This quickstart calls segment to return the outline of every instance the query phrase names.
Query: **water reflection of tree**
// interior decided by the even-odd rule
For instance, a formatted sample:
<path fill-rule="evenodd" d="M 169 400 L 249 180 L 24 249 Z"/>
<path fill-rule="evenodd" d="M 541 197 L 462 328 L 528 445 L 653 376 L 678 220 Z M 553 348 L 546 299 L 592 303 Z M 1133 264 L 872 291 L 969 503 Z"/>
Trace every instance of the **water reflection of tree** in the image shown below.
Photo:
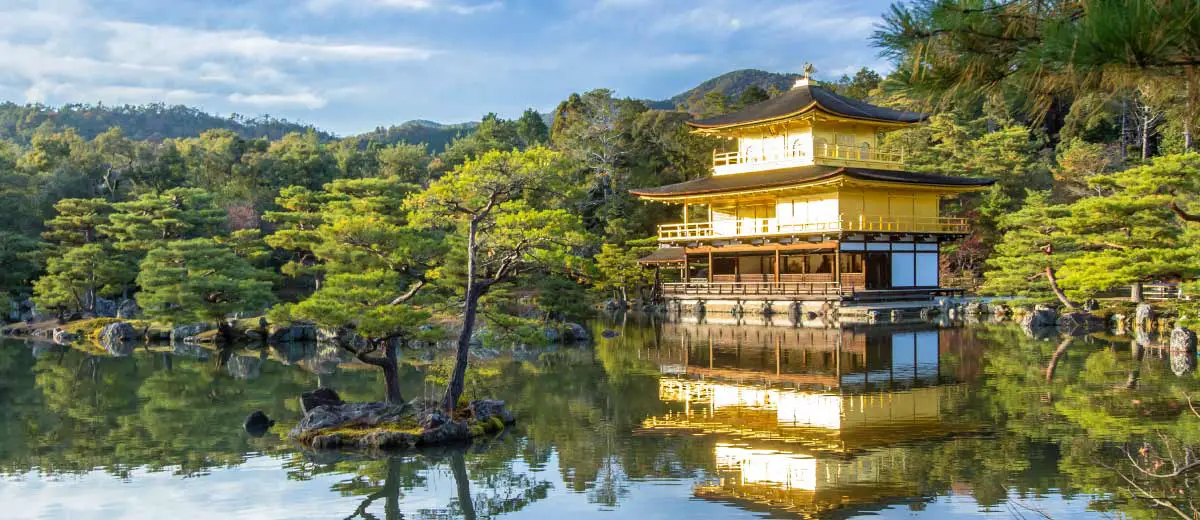
<path fill-rule="evenodd" d="M 1200 417 L 1189 410 L 1189 396 L 1198 390 L 1195 375 L 1175 376 L 1160 351 L 1148 353 L 1142 342 L 1110 337 L 1084 337 L 1054 342 L 1036 341 L 1015 333 L 1011 328 L 995 328 L 985 332 L 993 344 L 987 357 L 993 409 L 1008 430 L 1036 442 L 1053 442 L 1060 452 L 1057 468 L 1065 477 L 1064 488 L 1099 495 L 1091 507 L 1101 510 L 1118 509 L 1133 518 L 1158 518 L 1162 515 L 1195 518 L 1200 512 L 1194 506 L 1198 496 L 1195 457 L 1200 451 Z"/>
<path fill-rule="evenodd" d="M 168 469 L 184 476 L 242 463 L 249 453 L 273 450 L 280 440 L 277 435 L 252 440 L 241 431 L 242 420 L 249 411 L 260 409 L 283 421 L 299 419 L 296 395 L 315 386 L 317 376 L 272 361 L 264 362 L 259 376 L 251 381 L 235 381 L 219 364 L 219 355 L 209 360 L 172 356 L 139 348 L 131 357 L 113 358 L 65 348 L 35 360 L 25 344 L 6 342 L 0 351 L 0 427 L 0 473 L 19 473 L 35 468 L 50 473 L 79 473 L 100 469 L 126 479 L 133 468 Z M 372 374 L 343 374 L 338 379 L 339 386 L 355 392 L 360 388 L 374 388 Z"/>

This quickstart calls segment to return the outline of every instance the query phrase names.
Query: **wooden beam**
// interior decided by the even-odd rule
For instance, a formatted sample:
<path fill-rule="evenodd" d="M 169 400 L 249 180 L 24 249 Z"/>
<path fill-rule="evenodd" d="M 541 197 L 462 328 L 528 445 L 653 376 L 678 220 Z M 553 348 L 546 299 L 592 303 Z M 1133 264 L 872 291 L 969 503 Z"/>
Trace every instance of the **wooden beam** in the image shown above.
<path fill-rule="evenodd" d="M 766 254 L 771 254 L 777 249 L 785 252 L 790 251 L 810 250 L 827 249 L 832 250 L 836 248 L 838 243 L 837 241 L 811 242 L 802 242 L 784 245 L 782 244 L 765 244 L 759 245 L 747 244 L 743 244 L 723 246 L 715 246 L 705 245 L 687 248 L 687 253 L 701 253 L 712 252 L 723 253 L 752 252 L 760 252 Z"/>

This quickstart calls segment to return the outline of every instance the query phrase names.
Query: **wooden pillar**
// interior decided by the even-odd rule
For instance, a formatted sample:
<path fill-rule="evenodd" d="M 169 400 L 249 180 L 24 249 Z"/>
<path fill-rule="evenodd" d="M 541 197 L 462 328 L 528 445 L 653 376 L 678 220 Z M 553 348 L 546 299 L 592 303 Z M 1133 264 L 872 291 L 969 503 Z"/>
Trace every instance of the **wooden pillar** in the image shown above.
<path fill-rule="evenodd" d="M 781 259 L 781 255 L 779 246 L 777 245 L 775 252 L 774 277 L 774 287 L 777 289 L 781 287 L 780 281 L 781 269 L 780 265 Z"/>
<path fill-rule="evenodd" d="M 840 260 L 840 240 L 835 243 L 835 247 L 834 280 L 838 285 L 839 291 L 840 292 L 841 281 Z"/>

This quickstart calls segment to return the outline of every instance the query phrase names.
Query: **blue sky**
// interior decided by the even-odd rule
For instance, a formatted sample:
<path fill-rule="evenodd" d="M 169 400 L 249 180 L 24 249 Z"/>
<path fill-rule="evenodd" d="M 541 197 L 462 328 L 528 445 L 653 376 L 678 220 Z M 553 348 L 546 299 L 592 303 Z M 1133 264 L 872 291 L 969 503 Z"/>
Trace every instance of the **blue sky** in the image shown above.
<path fill-rule="evenodd" d="M 271 115 L 308 123 L 344 135 L 416 118 L 452 122 L 474 120 L 490 110 L 511 118 L 528 107 L 549 111 L 570 93 L 605 86 L 623 96 L 658 99 L 669 97 L 717 74 L 741 68 L 796 72 L 806 60 L 818 66 L 818 77 L 829 78 L 862 67 L 887 68 L 866 40 L 889 2 L 844 0 L 417 0 L 268 0 L 248 2 L 221 0 L 0 0 L 0 99 L 21 102 L 181 103 L 222 114 Z"/>

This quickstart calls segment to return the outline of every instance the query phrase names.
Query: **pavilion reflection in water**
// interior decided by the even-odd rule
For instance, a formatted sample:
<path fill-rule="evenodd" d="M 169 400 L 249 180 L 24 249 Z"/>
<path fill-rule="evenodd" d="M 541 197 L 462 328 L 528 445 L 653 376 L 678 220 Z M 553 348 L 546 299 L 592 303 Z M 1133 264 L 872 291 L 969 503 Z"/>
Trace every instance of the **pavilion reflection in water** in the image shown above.
<path fill-rule="evenodd" d="M 660 399 L 673 405 L 672 411 L 643 421 L 645 434 L 697 434 L 717 436 L 714 452 L 716 475 L 694 489 L 697 497 L 733 502 L 751 509 L 810 515 L 846 508 L 875 509 L 892 504 L 920 502 L 922 495 L 919 483 L 907 477 L 912 451 L 925 441 L 977 431 L 979 427 L 959 418 L 957 412 L 967 393 L 963 380 L 970 376 L 969 364 L 963 364 L 961 330 L 923 326 L 845 329 L 665 324 L 658 349 L 653 352 L 663 373 L 659 385 Z"/>

